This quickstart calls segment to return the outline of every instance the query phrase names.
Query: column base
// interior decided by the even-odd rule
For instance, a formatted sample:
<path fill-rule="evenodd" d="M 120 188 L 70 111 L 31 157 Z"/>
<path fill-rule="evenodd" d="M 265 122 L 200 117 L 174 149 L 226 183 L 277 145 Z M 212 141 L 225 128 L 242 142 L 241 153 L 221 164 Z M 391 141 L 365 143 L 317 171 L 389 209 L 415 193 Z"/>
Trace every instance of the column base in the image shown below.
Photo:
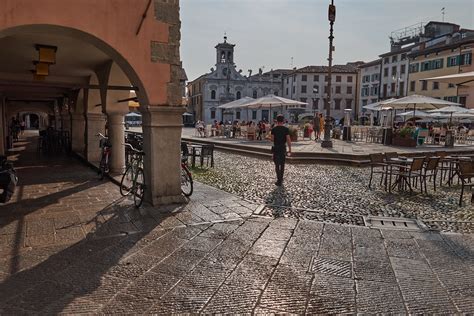
<path fill-rule="evenodd" d="M 183 204 L 188 202 L 188 199 L 182 195 L 178 195 L 174 196 L 164 196 L 158 197 L 160 196 L 154 196 L 151 201 L 148 201 L 154 206 L 162 205 L 177 204 Z"/>

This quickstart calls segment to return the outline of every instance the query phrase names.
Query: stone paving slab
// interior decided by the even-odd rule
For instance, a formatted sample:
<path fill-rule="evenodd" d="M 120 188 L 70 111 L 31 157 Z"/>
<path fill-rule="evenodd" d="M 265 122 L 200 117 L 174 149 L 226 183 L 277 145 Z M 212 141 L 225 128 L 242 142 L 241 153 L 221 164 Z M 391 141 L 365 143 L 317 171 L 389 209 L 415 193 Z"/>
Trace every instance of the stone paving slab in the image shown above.
<path fill-rule="evenodd" d="M 54 162 L 56 173 L 47 168 L 18 167 L 23 182 L 11 203 L 0 207 L 0 315 L 63 314 L 240 313 L 292 313 L 305 314 L 352 313 L 448 314 L 474 313 L 474 242 L 473 235 L 446 233 L 391 231 L 357 226 L 341 225 L 291 218 L 271 218 L 251 215 L 258 206 L 205 185 L 196 184 L 196 193 L 188 204 L 154 208 L 146 206 L 139 210 L 135 209 L 132 201 L 121 198 L 114 183 L 96 181 L 94 172 L 71 160 L 66 163 Z M 238 219 L 228 220 L 223 215 L 232 213 L 240 214 Z M 37 182 L 41 182 L 40 190 L 36 191 Z"/>

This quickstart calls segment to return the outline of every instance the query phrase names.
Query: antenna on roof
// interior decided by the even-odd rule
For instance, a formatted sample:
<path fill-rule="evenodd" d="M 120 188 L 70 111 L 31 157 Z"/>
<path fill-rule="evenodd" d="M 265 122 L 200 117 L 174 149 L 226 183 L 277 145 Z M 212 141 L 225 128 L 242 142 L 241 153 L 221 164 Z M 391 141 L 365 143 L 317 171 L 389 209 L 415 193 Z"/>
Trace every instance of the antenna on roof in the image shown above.
<path fill-rule="evenodd" d="M 294 68 L 293 67 L 294 58 L 292 56 L 291 59 L 290 68 Z"/>
<path fill-rule="evenodd" d="M 225 31 L 224 33 L 224 42 L 225 44 L 227 40 L 227 36 Z"/>
<path fill-rule="evenodd" d="M 445 16 L 445 8 L 444 6 L 441 10 L 442 16 L 442 22 L 444 22 L 445 18 L 444 20 Z"/>

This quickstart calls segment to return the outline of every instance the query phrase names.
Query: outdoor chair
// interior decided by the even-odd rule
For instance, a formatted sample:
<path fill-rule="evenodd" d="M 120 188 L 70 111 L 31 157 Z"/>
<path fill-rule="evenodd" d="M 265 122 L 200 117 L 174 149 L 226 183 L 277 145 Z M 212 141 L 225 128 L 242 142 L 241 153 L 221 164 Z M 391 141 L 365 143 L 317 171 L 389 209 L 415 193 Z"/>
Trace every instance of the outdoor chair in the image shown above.
<path fill-rule="evenodd" d="M 246 126 L 241 126 L 240 131 L 242 137 L 246 139 L 247 137 L 247 133 L 248 127 Z"/>
<path fill-rule="evenodd" d="M 440 157 L 430 157 L 426 159 L 422 175 L 425 192 L 426 194 L 427 192 L 427 179 L 429 179 L 429 181 L 433 180 L 433 183 L 434 191 L 436 191 L 436 179 L 438 171 L 438 167 L 440 159 Z"/>
<path fill-rule="evenodd" d="M 466 141 L 470 144 L 472 144 L 474 140 L 474 130 L 469 130 L 466 136 Z"/>
<path fill-rule="evenodd" d="M 435 155 L 440 158 L 438 166 L 438 170 L 440 181 L 440 186 L 442 186 L 442 183 L 451 172 L 451 161 L 446 159 L 448 155 L 446 151 L 436 151 Z"/>
<path fill-rule="evenodd" d="M 211 167 L 214 167 L 214 155 L 213 157 L 214 149 L 214 145 L 212 144 L 210 145 L 203 145 L 200 154 L 200 166 L 202 167 L 204 164 L 204 160 L 206 160 L 206 166 L 209 166 L 209 159 L 211 162 Z"/>
<path fill-rule="evenodd" d="M 390 164 L 390 181 L 389 185 L 391 186 L 391 178 L 396 175 L 397 181 L 394 183 L 399 185 L 399 189 L 405 186 L 409 187 L 410 193 L 413 193 L 413 186 L 416 187 L 419 179 L 420 181 L 421 192 L 423 193 L 423 189 L 422 172 L 424 164 L 425 158 L 423 157 L 417 157 L 408 165 L 402 165 Z"/>
<path fill-rule="evenodd" d="M 385 154 L 384 152 L 385 162 L 386 163 L 390 163 L 390 160 L 393 158 L 398 158 L 399 156 L 397 152 L 386 152 Z"/>
<path fill-rule="evenodd" d="M 465 144 L 467 139 L 467 132 L 463 130 L 459 131 L 456 131 L 455 134 L 455 142 L 459 144 Z"/>
<path fill-rule="evenodd" d="M 462 204 L 462 202 L 464 190 L 465 187 L 469 187 L 472 191 L 472 187 L 474 187 L 474 182 L 471 181 L 474 179 L 474 160 L 469 160 L 471 161 L 459 161 L 459 178 L 461 181 L 461 192 L 460 196 L 459 205 L 460 207 Z M 472 192 L 471 194 L 471 203 L 473 203 L 474 201 L 474 195 Z"/>
<path fill-rule="evenodd" d="M 188 163 L 188 159 L 190 155 L 187 143 L 185 142 L 181 142 L 181 161 L 187 165 Z"/>
<path fill-rule="evenodd" d="M 429 130 L 425 129 L 423 129 L 419 131 L 417 135 L 417 140 L 416 142 L 417 146 L 420 146 L 427 142 L 429 135 Z"/>
<path fill-rule="evenodd" d="M 250 140 L 255 140 L 256 136 L 256 128 L 253 126 L 249 126 L 247 132 L 247 139 Z"/>
<path fill-rule="evenodd" d="M 381 185 L 383 181 L 386 174 L 387 169 L 385 169 L 389 166 L 385 163 L 383 154 L 378 153 L 374 154 L 369 154 L 371 172 L 368 186 L 370 190 L 373 177 L 374 174 L 381 174 L 380 185 Z"/>

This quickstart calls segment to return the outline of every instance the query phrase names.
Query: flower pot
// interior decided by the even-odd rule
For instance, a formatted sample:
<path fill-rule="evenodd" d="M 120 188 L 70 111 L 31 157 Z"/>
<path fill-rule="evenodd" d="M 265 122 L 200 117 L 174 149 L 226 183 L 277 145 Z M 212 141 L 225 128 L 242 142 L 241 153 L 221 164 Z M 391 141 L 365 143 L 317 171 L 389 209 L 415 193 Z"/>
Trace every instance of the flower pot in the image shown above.
<path fill-rule="evenodd" d="M 392 144 L 393 146 L 408 147 L 416 147 L 416 140 L 412 138 L 404 137 L 394 137 L 392 140 Z"/>

